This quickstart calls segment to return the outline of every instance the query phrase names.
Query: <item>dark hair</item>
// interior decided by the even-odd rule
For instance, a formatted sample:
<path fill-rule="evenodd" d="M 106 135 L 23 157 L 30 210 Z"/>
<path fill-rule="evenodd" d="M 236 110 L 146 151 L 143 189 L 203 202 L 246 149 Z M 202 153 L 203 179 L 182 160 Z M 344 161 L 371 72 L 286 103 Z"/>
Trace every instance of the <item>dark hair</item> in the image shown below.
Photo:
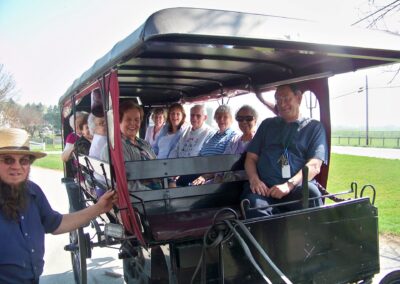
<path fill-rule="evenodd" d="M 178 124 L 178 129 L 180 129 L 183 124 L 184 123 L 186 118 L 186 114 L 184 109 L 182 105 L 179 103 L 173 103 L 168 109 L 167 120 L 168 118 L 168 132 L 172 132 L 172 126 L 170 122 L 170 114 L 172 110 L 177 109 L 182 112 L 182 119 L 179 125 Z"/>
<path fill-rule="evenodd" d="M 296 92 L 299 91 L 300 93 L 304 93 L 303 92 L 299 87 L 297 84 L 293 83 L 291 84 L 287 84 L 287 85 L 292 91 L 296 96 Z"/>
<path fill-rule="evenodd" d="M 132 101 L 124 101 L 120 104 L 119 109 L 119 121 L 121 124 L 124 115 L 126 111 L 133 109 L 137 109 L 140 113 L 140 121 L 142 121 L 144 116 L 144 112 L 141 106 L 140 106 L 136 103 Z"/>

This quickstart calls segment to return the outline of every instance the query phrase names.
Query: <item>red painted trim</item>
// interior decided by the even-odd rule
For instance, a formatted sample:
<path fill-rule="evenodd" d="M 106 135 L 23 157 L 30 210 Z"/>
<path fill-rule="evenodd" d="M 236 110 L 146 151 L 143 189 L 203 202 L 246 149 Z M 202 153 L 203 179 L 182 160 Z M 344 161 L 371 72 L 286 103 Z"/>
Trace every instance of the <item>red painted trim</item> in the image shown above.
<path fill-rule="evenodd" d="M 302 83 L 299 83 L 299 87 L 304 91 L 308 90 L 314 93 L 318 100 L 320 107 L 320 120 L 324 127 L 326 131 L 328 148 L 328 165 L 323 164 L 321 168 L 321 172 L 316 178 L 319 183 L 326 188 L 328 179 L 329 168 L 331 152 L 331 131 L 330 110 L 329 89 L 328 82 L 328 78 L 322 78 L 314 80 L 306 81 Z"/>
<path fill-rule="evenodd" d="M 119 122 L 119 85 L 116 71 L 114 71 L 109 75 L 111 76 L 110 80 L 106 79 L 106 91 L 108 88 L 108 82 L 110 85 L 109 92 L 110 90 L 113 109 L 114 133 L 114 150 L 111 146 L 110 148 L 112 163 L 114 166 L 114 171 L 117 184 L 117 191 L 119 199 L 119 208 L 125 208 L 120 211 L 123 224 L 126 230 L 130 233 L 135 235 L 142 245 L 146 245 L 143 237 L 134 212 L 131 203 L 128 188 L 125 168 L 125 164 L 122 149 Z"/>

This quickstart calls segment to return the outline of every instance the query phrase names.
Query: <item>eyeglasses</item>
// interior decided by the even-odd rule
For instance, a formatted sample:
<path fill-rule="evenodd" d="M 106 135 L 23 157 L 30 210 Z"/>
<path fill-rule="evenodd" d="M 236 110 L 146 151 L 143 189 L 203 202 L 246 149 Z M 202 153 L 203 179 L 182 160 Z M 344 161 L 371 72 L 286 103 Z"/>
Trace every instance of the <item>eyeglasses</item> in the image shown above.
<path fill-rule="evenodd" d="M 16 159 L 10 156 L 7 156 L 3 158 L 0 158 L 0 162 L 2 162 L 7 165 L 9 166 L 14 165 L 17 161 Z M 34 158 L 32 157 L 23 157 L 19 159 L 19 164 L 22 166 L 26 166 L 31 164 L 34 160 Z"/>
<path fill-rule="evenodd" d="M 239 122 L 241 122 L 245 121 L 250 122 L 254 120 L 254 116 L 236 116 L 236 120 Z"/>
<path fill-rule="evenodd" d="M 198 119 L 199 119 L 203 116 L 200 114 L 192 114 L 189 116 L 194 117 Z"/>

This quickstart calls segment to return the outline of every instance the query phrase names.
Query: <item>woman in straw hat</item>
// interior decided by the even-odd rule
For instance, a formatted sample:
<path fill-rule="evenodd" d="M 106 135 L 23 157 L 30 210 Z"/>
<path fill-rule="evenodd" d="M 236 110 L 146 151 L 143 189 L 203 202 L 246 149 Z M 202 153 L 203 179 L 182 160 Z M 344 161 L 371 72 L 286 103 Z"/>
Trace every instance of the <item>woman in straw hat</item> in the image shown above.
<path fill-rule="evenodd" d="M 45 153 L 29 151 L 29 135 L 25 130 L 13 128 L 2 128 L 0 132 L 0 254 L 0 283 L 37 283 L 43 270 L 44 238 L 44 233 L 60 234 L 74 230 L 85 224 L 98 215 L 109 211 L 117 200 L 117 195 L 112 191 L 107 192 L 95 205 L 74 213 L 63 215 L 52 209 L 40 187 L 28 179 L 31 165 L 35 160 L 44 157 Z"/>

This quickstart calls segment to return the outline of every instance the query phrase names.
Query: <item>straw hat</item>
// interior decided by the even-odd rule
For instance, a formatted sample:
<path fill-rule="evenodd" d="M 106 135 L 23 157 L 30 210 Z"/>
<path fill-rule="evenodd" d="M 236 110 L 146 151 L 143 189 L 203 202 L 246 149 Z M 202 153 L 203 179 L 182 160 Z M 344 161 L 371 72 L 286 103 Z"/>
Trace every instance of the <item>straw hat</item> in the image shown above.
<path fill-rule="evenodd" d="M 46 156 L 46 153 L 30 151 L 29 144 L 29 135 L 25 130 L 16 128 L 0 128 L 0 155 L 5 154 L 22 154 L 34 156 L 37 159 Z"/>

